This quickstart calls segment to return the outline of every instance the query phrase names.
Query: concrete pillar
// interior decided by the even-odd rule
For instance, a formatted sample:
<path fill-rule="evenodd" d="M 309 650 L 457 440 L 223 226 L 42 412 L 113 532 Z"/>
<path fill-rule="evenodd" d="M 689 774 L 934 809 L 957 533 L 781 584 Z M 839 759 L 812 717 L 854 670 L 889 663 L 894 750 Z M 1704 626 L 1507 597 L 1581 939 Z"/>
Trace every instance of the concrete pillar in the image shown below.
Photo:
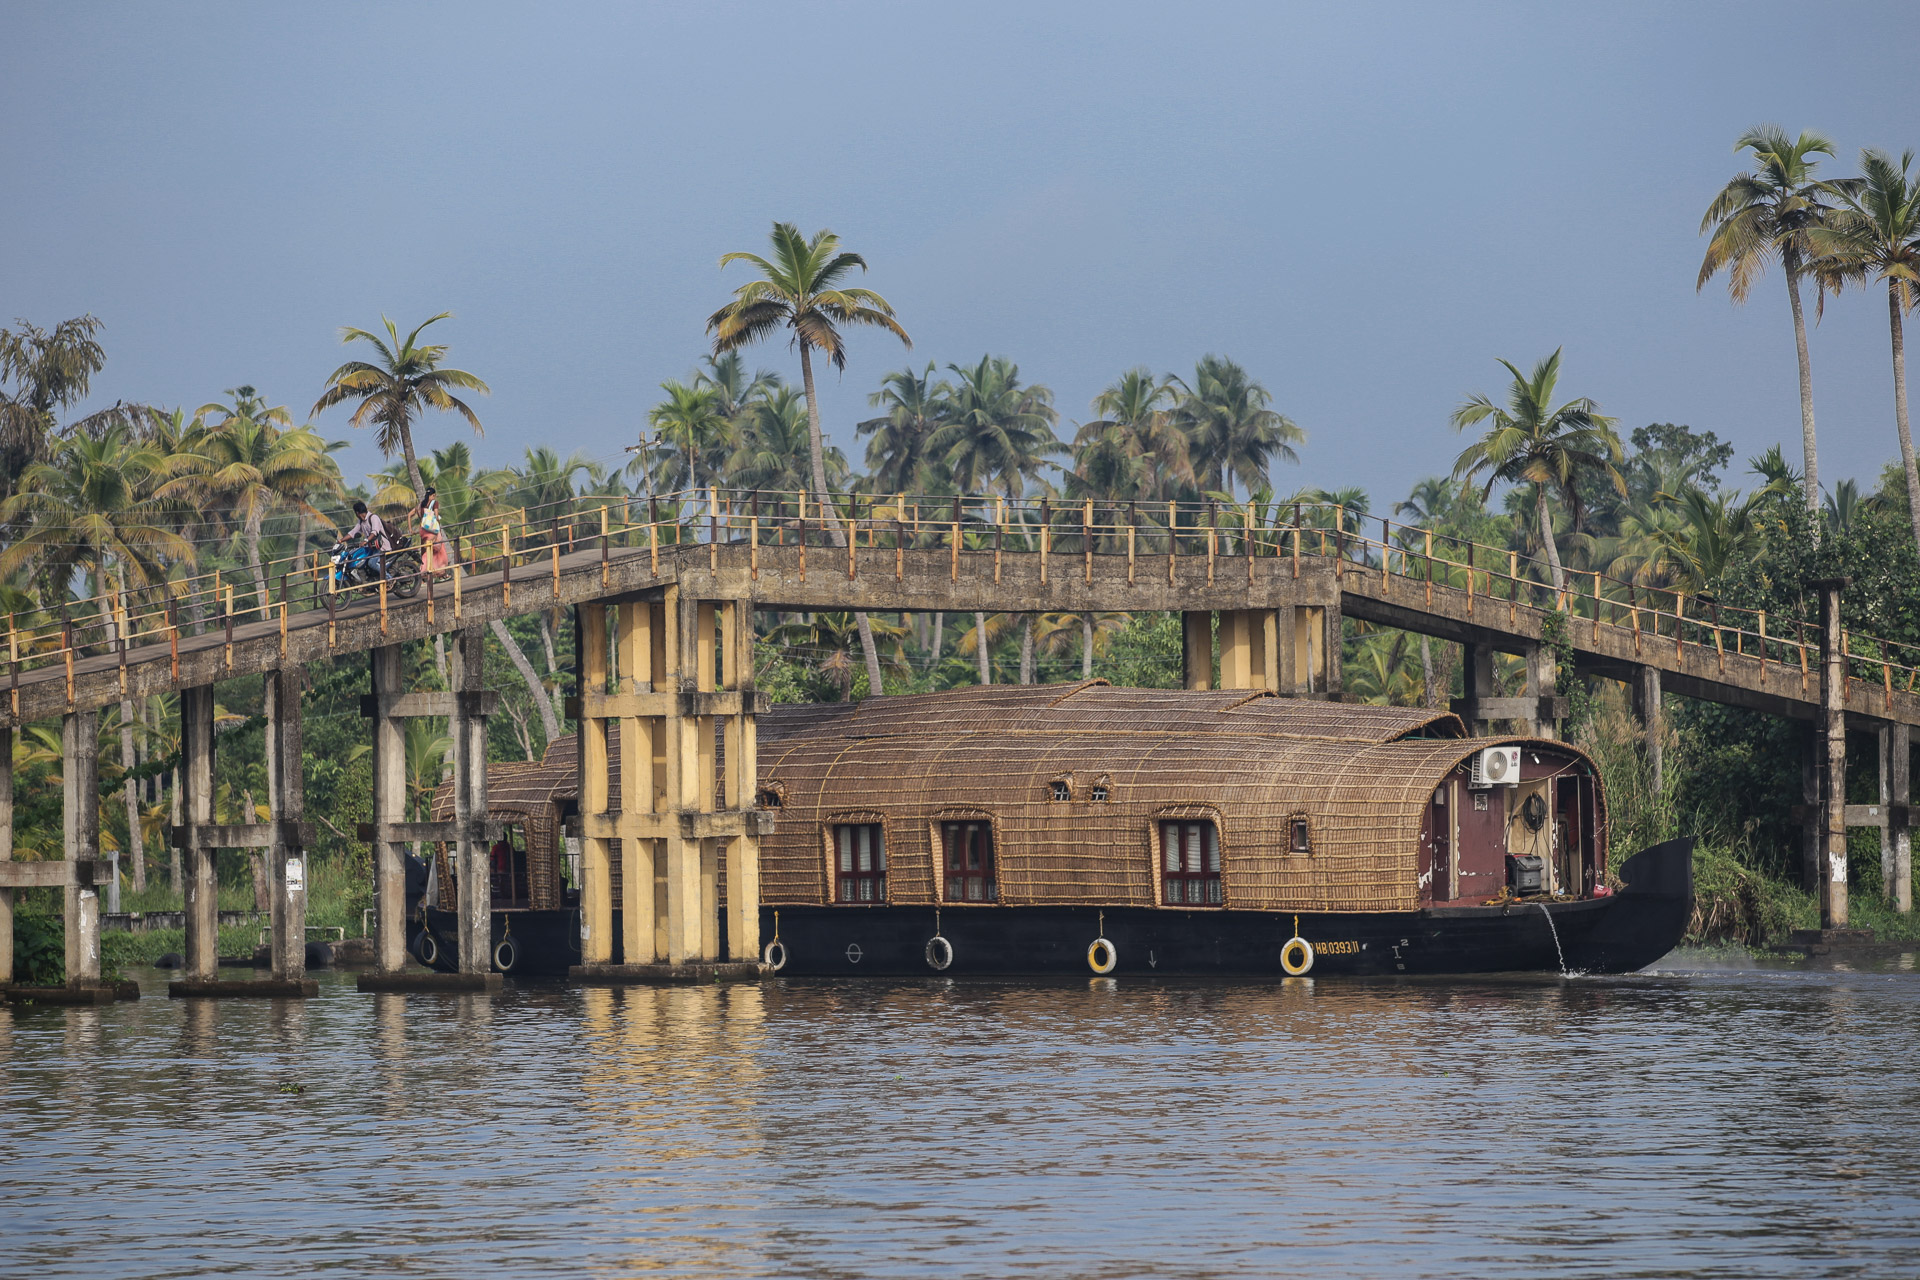
<path fill-rule="evenodd" d="M 1213 643 L 1211 614 L 1206 612 L 1183 612 L 1182 617 L 1183 684 L 1187 690 L 1206 690 L 1213 686 Z"/>
<path fill-rule="evenodd" d="M 677 965 L 701 959 L 701 852 L 698 840 L 688 840 L 673 828 L 662 843 L 665 866 L 668 963 Z M 681 714 L 682 701 L 677 701 L 667 721 L 669 774 L 675 787 L 671 809 L 684 814 L 704 811 L 703 795 L 711 789 L 710 757 L 707 778 L 702 783 L 700 718 Z M 683 695 L 699 692 L 699 619 L 703 612 L 698 603 L 669 588 L 666 623 L 675 642 L 668 655 L 670 681 Z"/>
<path fill-rule="evenodd" d="M 1343 691 L 1343 643 L 1344 637 L 1343 618 L 1340 600 L 1337 594 L 1331 603 L 1323 610 L 1323 630 L 1325 690 L 1329 698 L 1337 700 Z"/>
<path fill-rule="evenodd" d="M 602 836 L 584 835 L 580 908 L 582 964 L 605 965 L 612 961 L 611 840 Z M 607 813 L 609 806 L 608 720 L 584 714 L 584 706 L 579 721 L 579 810 L 582 815 Z M 607 650 L 606 609 L 596 601 L 576 606 L 576 625 L 580 641 L 576 652 L 577 684 L 582 695 L 604 693 L 607 683 Z"/>
<path fill-rule="evenodd" d="M 1284 630 L 1280 622 L 1280 612 L 1273 609 L 1263 609 L 1254 614 L 1261 637 L 1260 655 L 1262 662 L 1259 686 L 1275 693 L 1290 693 L 1289 666 L 1283 662 L 1281 649 Z"/>
<path fill-rule="evenodd" d="M 1912 909 L 1911 826 L 1907 808 L 1910 803 L 1910 767 L 1911 727 L 1905 724 L 1895 724 L 1890 727 L 1890 759 L 1889 763 L 1890 793 L 1889 803 L 1898 818 L 1892 821 L 1893 886 L 1892 899 L 1897 913 L 1908 914 Z"/>
<path fill-rule="evenodd" d="M 1824 818 L 1821 804 L 1823 771 L 1821 765 L 1824 753 L 1824 727 L 1816 721 L 1811 727 L 1809 738 L 1801 755 L 1801 775 L 1803 799 L 1801 826 L 1801 864 L 1799 881 L 1801 888 L 1811 894 L 1818 894 L 1824 837 Z"/>
<path fill-rule="evenodd" d="M 1300 690 L 1299 665 L 1296 655 L 1296 607 L 1290 604 L 1281 606 L 1270 614 L 1271 641 L 1269 651 L 1273 673 L 1273 689 L 1283 696 L 1292 696 Z"/>
<path fill-rule="evenodd" d="M 1328 690 L 1328 676 L 1325 609 L 1319 606 L 1295 606 L 1292 611 L 1291 643 L 1293 683 L 1294 693 L 1325 694 Z"/>
<path fill-rule="evenodd" d="M 1479 715 L 1482 701 L 1497 696 L 1497 687 L 1494 676 L 1493 649 L 1484 645 L 1463 643 L 1463 699 L 1471 717 L 1467 727 L 1472 736 L 1484 736 L 1490 732 L 1490 721 Z"/>
<path fill-rule="evenodd" d="M 1550 646 L 1536 644 L 1528 646 L 1525 653 L 1526 673 L 1525 693 L 1531 699 L 1550 699 L 1557 696 L 1558 656 Z M 1557 737 L 1557 726 L 1554 718 L 1541 716 L 1537 711 L 1529 723 L 1529 732 L 1536 737 L 1551 739 Z"/>
<path fill-rule="evenodd" d="M 622 841 L 622 951 L 625 964 L 639 965 L 656 963 L 655 868 L 658 841 L 651 838 L 625 837 Z M 658 628 L 652 604 L 633 599 L 618 605 L 615 644 L 617 693 L 638 694 L 653 692 L 653 638 Z M 656 813 L 657 798 L 654 777 L 656 723 L 652 717 L 630 717 L 620 719 L 620 749 L 621 811 L 624 817 Z"/>
<path fill-rule="evenodd" d="M 1891 724 L 1882 721 L 1876 732 L 1877 796 L 1883 818 L 1887 815 L 1890 798 L 1890 778 Z M 1892 822 L 1884 819 L 1878 830 L 1880 861 L 1883 885 L 1883 897 L 1892 901 L 1894 888 L 1894 863 L 1892 847 Z"/>
<path fill-rule="evenodd" d="M 371 686 L 375 711 L 372 733 L 372 817 L 376 832 L 372 848 L 378 971 L 393 974 L 405 968 L 407 930 L 405 876 L 405 848 L 401 842 L 380 837 L 383 825 L 400 822 L 404 819 L 405 785 L 404 723 L 401 719 L 384 713 L 388 700 L 402 693 L 402 647 L 386 646 L 370 650 Z"/>
<path fill-rule="evenodd" d="M 9 862 L 13 859 L 13 796 L 12 761 L 13 727 L 0 725 L 0 863 Z M 0 887 L 0 987 L 14 981 L 14 889 Z"/>
<path fill-rule="evenodd" d="M 487 788 L 487 716 L 483 713 L 481 699 L 485 684 L 485 630 L 471 626 L 458 632 L 453 656 L 456 669 L 454 711 L 450 728 L 453 741 L 456 838 L 457 939 L 460 973 L 485 974 L 492 972 L 490 845 L 485 829 L 488 813 Z"/>
<path fill-rule="evenodd" d="M 98 891 L 91 879 L 92 865 L 99 857 L 98 711 L 70 712 L 63 719 L 63 770 L 65 858 L 68 866 L 64 901 L 66 978 L 69 986 L 97 984 L 101 976 Z"/>
<path fill-rule="evenodd" d="M 214 736 L 214 690 L 211 685 L 181 689 L 180 704 L 182 766 L 181 777 L 183 819 L 189 832 L 197 832 L 213 822 Z M 209 982 L 217 978 L 217 890 L 215 850 L 205 846 L 197 834 L 185 841 L 183 870 L 185 931 L 184 978 Z"/>
<path fill-rule="evenodd" d="M 1257 631 L 1257 615 L 1247 611 L 1233 610 L 1219 614 L 1219 682 L 1222 689 L 1242 690 L 1254 688 L 1255 672 L 1260 668 L 1256 650 L 1261 639 Z"/>
<path fill-rule="evenodd" d="M 270 817 L 273 831 L 268 857 L 270 908 L 270 956 L 272 977 L 278 981 L 302 981 L 305 976 L 306 875 L 307 859 L 300 828 L 304 820 L 303 756 L 301 706 L 302 669 L 284 668 L 265 673 L 266 749 Z"/>
<path fill-rule="evenodd" d="M 1822 682 L 1821 693 L 1825 737 L 1823 802 L 1825 839 L 1820 881 L 1822 928 L 1845 928 L 1848 922 L 1845 786 L 1846 741 L 1844 702 L 1845 668 L 1840 609 L 1844 579 L 1825 579 L 1810 584 L 1820 592 Z"/>
<path fill-rule="evenodd" d="M 1642 723 L 1650 777 L 1656 792 L 1664 788 L 1663 730 L 1664 726 L 1661 671 L 1651 666 L 1643 666 L 1638 669 L 1633 688 L 1634 708 Z"/>
<path fill-rule="evenodd" d="M 757 728 L 754 710 L 754 634 L 752 609 L 745 601 L 729 603 L 722 612 L 722 636 L 725 647 L 724 674 L 727 687 L 741 693 L 742 708 L 727 738 L 728 805 L 732 810 L 746 812 L 755 808 L 757 792 Z M 759 883 L 759 837 L 750 831 L 724 843 L 727 909 L 727 947 L 729 958 L 739 961 L 760 960 Z"/>

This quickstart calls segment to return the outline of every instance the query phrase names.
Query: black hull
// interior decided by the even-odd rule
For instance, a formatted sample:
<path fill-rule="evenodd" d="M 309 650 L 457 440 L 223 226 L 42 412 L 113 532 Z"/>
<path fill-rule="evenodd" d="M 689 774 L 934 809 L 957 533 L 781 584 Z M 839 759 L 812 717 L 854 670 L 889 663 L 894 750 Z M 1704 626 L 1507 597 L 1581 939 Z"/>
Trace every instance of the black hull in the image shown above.
<path fill-rule="evenodd" d="M 762 936 L 785 949 L 780 976 L 1085 976 L 1094 972 L 1087 952 L 1103 936 L 1113 949 L 1111 975 L 1286 977 L 1280 953 L 1296 931 L 1314 947 L 1313 976 L 1398 974 L 1433 975 L 1528 971 L 1594 973 L 1630 973 L 1655 962 L 1679 944 L 1692 912 L 1691 838 L 1651 847 L 1621 865 L 1625 888 L 1609 897 L 1558 903 L 1433 909 L 1401 913 L 1294 913 L 1081 907 L 787 906 L 762 908 Z M 496 946 L 509 929 L 519 948 L 512 974 L 561 975 L 580 962 L 577 911 L 495 911 L 492 931 Z M 455 969 L 453 914 L 429 908 L 426 919 L 441 949 L 435 968 Z M 947 941 L 951 962 L 936 970 L 927 953 L 936 934 Z"/>
<path fill-rule="evenodd" d="M 510 937 L 514 945 L 513 964 L 506 969 L 490 960 L 490 967 L 515 976 L 564 976 L 570 967 L 581 963 L 579 911 L 572 909 L 493 911 L 492 916 L 492 949 L 497 956 L 502 942 Z M 457 922 L 454 912 L 428 907 L 425 911 L 427 931 L 432 935 L 437 953 L 430 967 L 440 972 L 458 971 Z M 421 929 L 417 908 L 409 931 L 408 950 L 417 959 L 423 959 L 418 940 Z"/>

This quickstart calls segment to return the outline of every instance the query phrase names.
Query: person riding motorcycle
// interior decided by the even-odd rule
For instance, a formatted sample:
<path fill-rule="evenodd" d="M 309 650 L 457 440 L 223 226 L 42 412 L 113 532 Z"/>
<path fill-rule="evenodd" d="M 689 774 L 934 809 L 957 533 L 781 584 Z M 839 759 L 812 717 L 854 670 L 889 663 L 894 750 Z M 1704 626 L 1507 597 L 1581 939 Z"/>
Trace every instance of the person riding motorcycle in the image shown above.
<path fill-rule="evenodd" d="M 369 511 L 365 502 L 356 500 L 353 504 L 353 510 L 357 518 L 356 523 L 346 536 L 345 541 L 351 546 L 364 545 L 367 549 L 367 563 L 372 573 L 381 577 L 386 576 L 384 556 L 393 549 L 391 537 L 382 519 Z"/>

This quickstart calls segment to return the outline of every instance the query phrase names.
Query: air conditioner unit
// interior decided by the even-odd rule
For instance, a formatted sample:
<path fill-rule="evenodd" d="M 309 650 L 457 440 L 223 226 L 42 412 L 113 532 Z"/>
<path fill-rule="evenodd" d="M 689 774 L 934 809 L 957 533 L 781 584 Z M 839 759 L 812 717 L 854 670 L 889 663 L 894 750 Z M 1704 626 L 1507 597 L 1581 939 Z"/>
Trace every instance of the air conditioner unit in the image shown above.
<path fill-rule="evenodd" d="M 1499 746 L 1482 749 L 1472 758 L 1469 786 L 1475 788 L 1506 787 L 1517 786 L 1520 780 L 1520 764 L 1521 748 L 1517 746 Z"/>

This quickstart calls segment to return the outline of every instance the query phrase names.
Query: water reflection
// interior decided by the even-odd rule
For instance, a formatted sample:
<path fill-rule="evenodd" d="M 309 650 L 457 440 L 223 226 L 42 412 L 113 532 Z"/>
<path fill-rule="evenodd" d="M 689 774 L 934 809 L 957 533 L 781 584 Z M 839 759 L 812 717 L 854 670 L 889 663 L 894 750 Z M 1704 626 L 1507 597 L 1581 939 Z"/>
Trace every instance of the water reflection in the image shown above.
<path fill-rule="evenodd" d="M 54 1277 L 328 1269 L 401 1275 L 668 1274 L 1483 1275 L 1897 1273 L 1911 1259 L 1920 1157 L 1913 1083 L 1920 1060 L 1920 983 L 1910 959 L 1856 972 L 1666 970 L 1634 978 L 1208 984 L 1095 978 L 1082 983 L 800 983 L 619 989 L 520 984 L 498 994 L 356 994 L 349 975 L 328 975 L 316 1001 L 168 1001 L 158 974 L 138 1005 L 0 1011 L 0 1136 L 9 1157 L 0 1188 L 0 1269 Z"/>

